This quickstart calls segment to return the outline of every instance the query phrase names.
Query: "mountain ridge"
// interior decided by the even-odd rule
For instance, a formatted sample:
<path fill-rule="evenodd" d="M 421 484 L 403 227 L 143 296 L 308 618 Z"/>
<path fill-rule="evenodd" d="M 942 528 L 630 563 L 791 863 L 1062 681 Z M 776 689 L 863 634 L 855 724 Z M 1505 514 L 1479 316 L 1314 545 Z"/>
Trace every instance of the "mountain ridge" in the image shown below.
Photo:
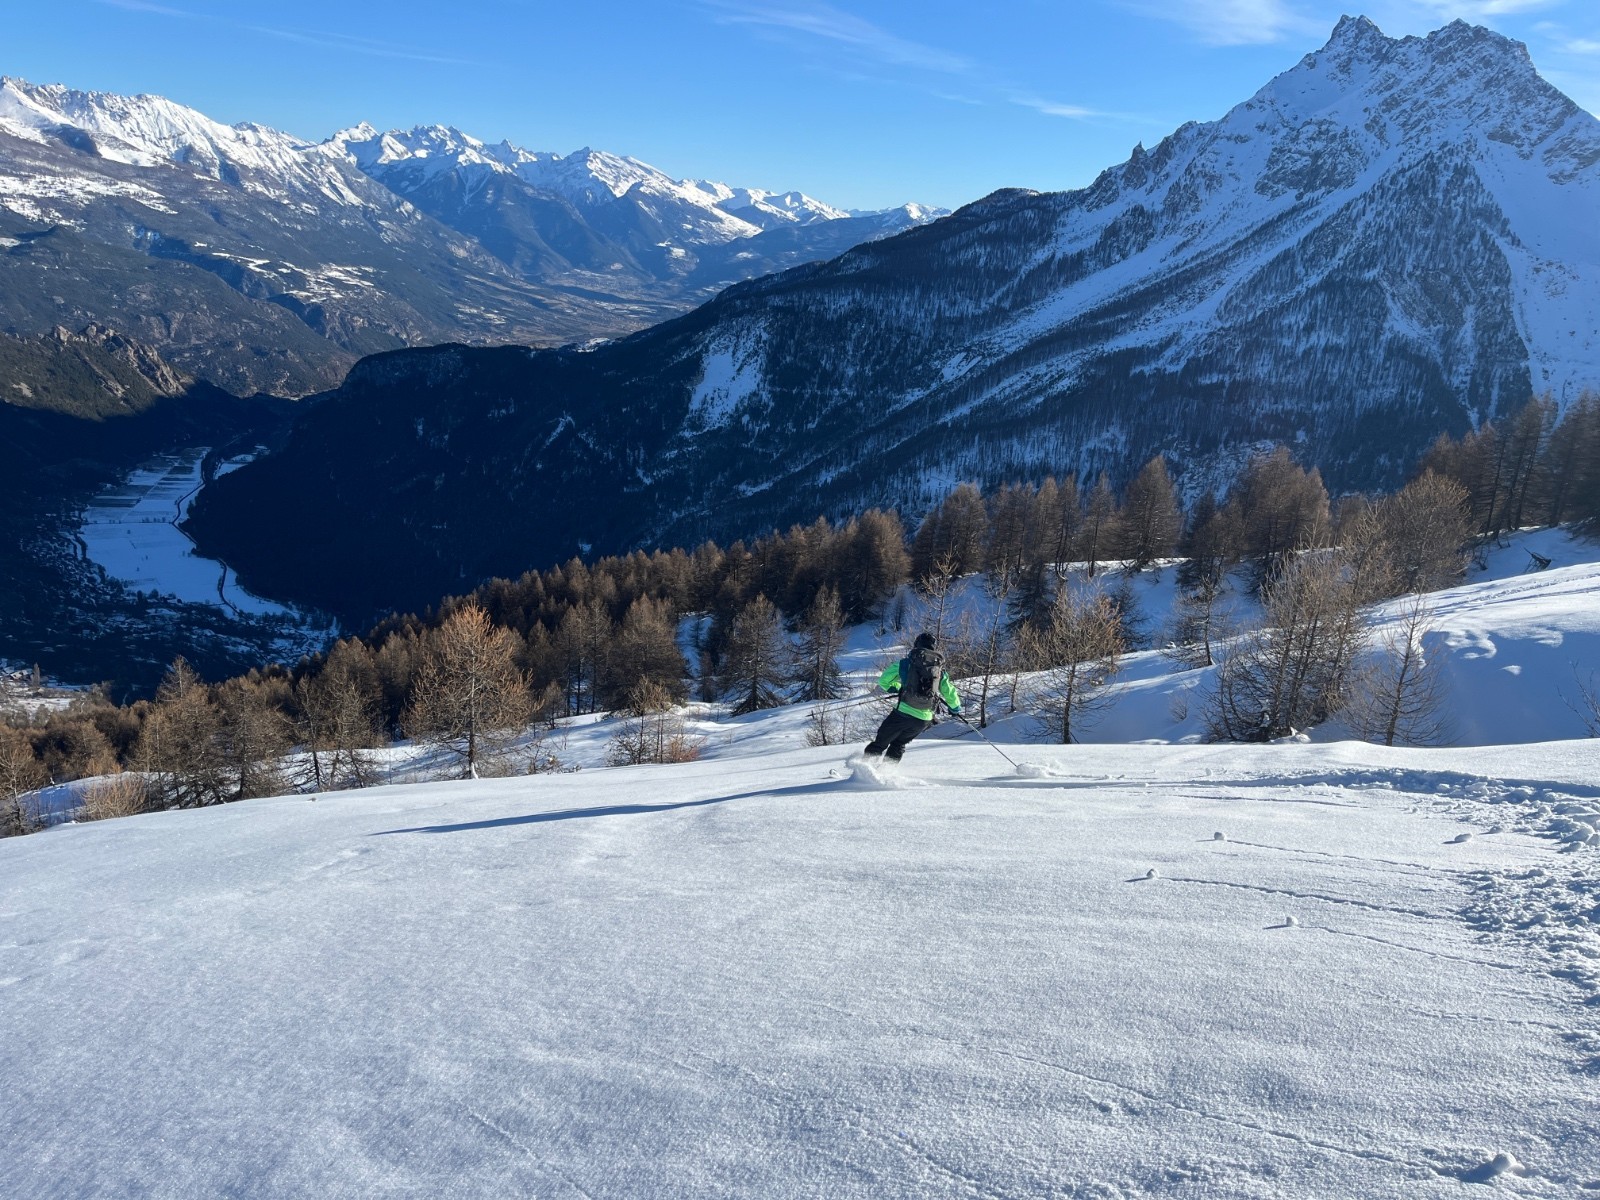
<path fill-rule="evenodd" d="M 164 97 L 83 91 L 2 77 L 0 94 L 0 329 L 25 334 L 97 322 L 154 346 L 183 369 L 236 392 L 267 390 L 296 396 L 332 387 L 363 353 L 438 342 L 562 344 L 624 334 L 691 307 L 730 282 L 820 256 L 938 214 L 914 205 L 877 214 L 849 214 L 794 194 L 674 180 L 646 164 L 595 150 L 567 156 L 538 155 L 511 147 L 478 158 L 506 177 L 492 194 L 446 169 L 412 180 L 404 163 L 352 152 L 353 131 L 400 143 L 368 126 L 315 143 L 250 122 L 228 126 Z M 662 231 L 684 225 L 687 216 L 698 233 L 675 241 Z M 540 170 L 534 183 L 510 170 L 509 162 Z M 461 147 L 485 143 L 459 134 Z"/>
<path fill-rule="evenodd" d="M 233 475 L 196 507 L 196 530 L 260 589 L 290 595 L 303 584 L 273 559 L 261 512 L 295 521 L 302 498 L 330 525 L 329 555 L 406 564 L 390 605 L 423 603 L 468 582 L 573 554 L 755 534 L 775 525 L 891 504 L 916 513 L 958 478 L 988 483 L 1069 472 L 1125 478 L 1150 455 L 1163 452 L 1191 489 L 1212 485 L 1254 447 L 1276 441 L 1302 447 L 1341 489 L 1393 484 L 1439 432 L 1461 432 L 1548 391 L 1563 405 L 1600 380 L 1600 232 L 1580 217 L 1600 210 L 1600 124 L 1537 75 L 1522 46 L 1460 21 L 1422 38 L 1390 39 L 1364 18 L 1346 18 L 1325 44 L 1216 121 L 1186 124 L 1073 193 L 998 192 L 933 223 L 853 248 L 837 258 L 729 288 L 700 309 L 587 354 L 502 355 L 454 348 L 383 356 L 304 418 L 285 450 Z M 359 429 L 377 467 L 342 465 L 328 449 Z M 329 478 L 313 498 L 288 495 L 296 478 Z"/>

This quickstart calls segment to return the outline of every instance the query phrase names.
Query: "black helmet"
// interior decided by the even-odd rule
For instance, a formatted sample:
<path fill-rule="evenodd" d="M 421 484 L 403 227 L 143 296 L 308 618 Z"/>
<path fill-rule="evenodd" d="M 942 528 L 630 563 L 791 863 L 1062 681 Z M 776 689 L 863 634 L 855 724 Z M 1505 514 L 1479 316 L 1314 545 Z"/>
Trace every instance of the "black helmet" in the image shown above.
<path fill-rule="evenodd" d="M 935 635 L 930 632 L 922 632 L 916 638 L 914 642 L 914 649 L 924 649 L 931 650 L 936 648 L 936 640 Z"/>

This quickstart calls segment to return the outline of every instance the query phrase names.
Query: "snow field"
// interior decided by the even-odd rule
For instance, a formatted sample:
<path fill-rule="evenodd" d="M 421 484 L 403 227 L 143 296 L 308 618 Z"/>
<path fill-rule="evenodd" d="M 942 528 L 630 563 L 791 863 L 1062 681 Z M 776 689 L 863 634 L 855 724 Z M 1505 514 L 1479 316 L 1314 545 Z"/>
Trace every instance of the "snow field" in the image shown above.
<path fill-rule="evenodd" d="M 1595 957 L 1593 858 L 1515 828 L 1521 786 L 1576 794 L 1600 765 L 1600 743 L 1463 751 L 1378 750 L 1363 745 L 1006 747 L 1044 774 L 1021 776 L 979 742 L 918 741 L 897 771 L 909 787 L 872 790 L 841 774 L 840 748 L 790 749 L 786 713 L 767 743 L 752 719 L 741 752 L 690 764 L 272 799 L 56 830 L 0 844 L 0 999 L 3 1009 L 0 1194 L 313 1195 L 1458 1197 L 1462 1179 L 1491 1180 L 1507 1195 L 1572 1197 L 1600 1187 L 1596 1014 L 1572 968 Z"/>

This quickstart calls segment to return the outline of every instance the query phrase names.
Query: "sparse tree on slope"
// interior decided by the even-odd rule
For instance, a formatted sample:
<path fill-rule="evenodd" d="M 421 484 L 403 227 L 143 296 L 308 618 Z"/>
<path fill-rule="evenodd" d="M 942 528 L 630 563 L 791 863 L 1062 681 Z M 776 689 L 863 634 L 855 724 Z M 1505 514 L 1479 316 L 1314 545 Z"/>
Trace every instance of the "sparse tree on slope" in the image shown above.
<path fill-rule="evenodd" d="M 732 704 L 734 716 L 784 704 L 783 689 L 787 681 L 790 653 L 777 610 L 765 596 L 758 594 L 735 618 L 730 628 L 722 654 L 720 680 L 722 696 Z"/>
<path fill-rule="evenodd" d="M 1350 668 L 1365 639 L 1358 600 L 1344 564 L 1330 552 L 1307 552 L 1292 556 L 1263 592 L 1263 624 L 1231 645 L 1221 659 L 1207 709 L 1208 725 L 1214 738 L 1243 741 L 1269 740 L 1318 723 L 1344 705 Z"/>
<path fill-rule="evenodd" d="M 1395 625 L 1382 638 L 1377 655 L 1354 682 L 1347 714 L 1348 723 L 1357 736 L 1387 745 L 1436 745 L 1448 740 L 1450 726 L 1441 649 L 1426 651 L 1422 640 L 1429 631 L 1433 614 L 1422 595 L 1413 596 Z"/>
<path fill-rule="evenodd" d="M 520 641 L 512 631 L 493 627 L 482 609 L 469 605 L 454 612 L 439 628 L 428 635 L 414 683 L 412 701 L 404 724 L 408 733 L 422 741 L 444 748 L 461 757 L 463 777 L 475 777 L 484 761 L 495 756 L 531 719 L 532 704 L 527 680 L 516 664 Z"/>
<path fill-rule="evenodd" d="M 1047 626 L 1025 635 L 1029 665 L 1043 672 L 1031 689 L 1031 704 L 1045 730 L 1064 744 L 1072 741 L 1110 700 L 1107 687 L 1119 669 L 1123 645 L 1117 614 L 1111 602 L 1103 595 L 1083 593 L 1064 585 L 1056 592 Z"/>
<path fill-rule="evenodd" d="M 841 677 L 837 659 L 843 648 L 843 619 L 837 593 L 830 585 L 818 592 L 801 623 L 799 640 L 795 648 L 793 678 L 798 687 L 798 698 L 811 701 L 825 701 L 843 696 L 848 690 Z"/>

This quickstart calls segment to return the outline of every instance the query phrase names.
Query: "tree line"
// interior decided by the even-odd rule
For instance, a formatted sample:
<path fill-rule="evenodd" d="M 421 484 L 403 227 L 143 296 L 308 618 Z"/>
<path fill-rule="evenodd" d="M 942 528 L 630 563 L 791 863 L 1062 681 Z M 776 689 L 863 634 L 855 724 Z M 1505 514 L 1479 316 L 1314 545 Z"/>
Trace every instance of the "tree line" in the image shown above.
<path fill-rule="evenodd" d="M 915 621 L 939 633 L 983 724 L 999 712 L 1031 711 L 1054 739 L 1074 741 L 1102 703 L 1122 653 L 1160 639 L 1187 666 L 1217 666 L 1205 721 L 1215 738 L 1273 738 L 1344 711 L 1356 725 L 1390 741 L 1421 737 L 1429 721 L 1408 711 L 1432 681 L 1410 642 L 1380 659 L 1409 662 L 1399 679 L 1355 678 L 1366 647 L 1361 608 L 1378 600 L 1450 586 L 1463 573 L 1470 544 L 1516 526 L 1600 518 L 1600 399 L 1586 394 L 1559 421 L 1549 400 L 1533 400 L 1506 422 L 1433 444 L 1410 483 L 1391 495 L 1330 498 L 1318 472 L 1280 446 L 1251 459 L 1222 498 L 1203 491 L 1186 507 L 1162 457 L 1152 458 L 1119 492 L 1106 476 L 1011 483 L 988 492 L 959 483 L 908 532 L 897 512 L 875 509 L 843 522 L 821 520 L 751 540 L 568 562 L 512 580 L 495 579 L 424 614 L 396 615 L 314 657 L 210 684 L 177 660 L 153 700 L 118 707 L 94 692 L 67 710 L 40 717 L 12 714 L 0 728 L 0 830 L 19 833 L 40 823 L 23 798 L 44 783 L 129 773 L 131 779 L 85 799 L 110 811 L 199 806 L 298 788 L 358 787 L 381 779 L 381 748 L 402 737 L 435 746 L 441 771 L 550 770 L 560 759 L 529 731 L 569 715 L 607 710 L 628 714 L 614 761 L 691 758 L 697 745 L 672 709 L 694 696 L 743 713 L 794 700 L 834 702 L 845 692 L 837 662 L 847 625 L 875 621 L 885 633 Z M 1171 629 L 1142 630 L 1129 583 L 1141 571 L 1174 558 L 1180 589 Z M 1238 629 L 1226 601 L 1242 566 L 1264 616 L 1256 629 Z M 949 604 L 956 581 L 968 576 L 990 596 L 981 616 Z"/>

